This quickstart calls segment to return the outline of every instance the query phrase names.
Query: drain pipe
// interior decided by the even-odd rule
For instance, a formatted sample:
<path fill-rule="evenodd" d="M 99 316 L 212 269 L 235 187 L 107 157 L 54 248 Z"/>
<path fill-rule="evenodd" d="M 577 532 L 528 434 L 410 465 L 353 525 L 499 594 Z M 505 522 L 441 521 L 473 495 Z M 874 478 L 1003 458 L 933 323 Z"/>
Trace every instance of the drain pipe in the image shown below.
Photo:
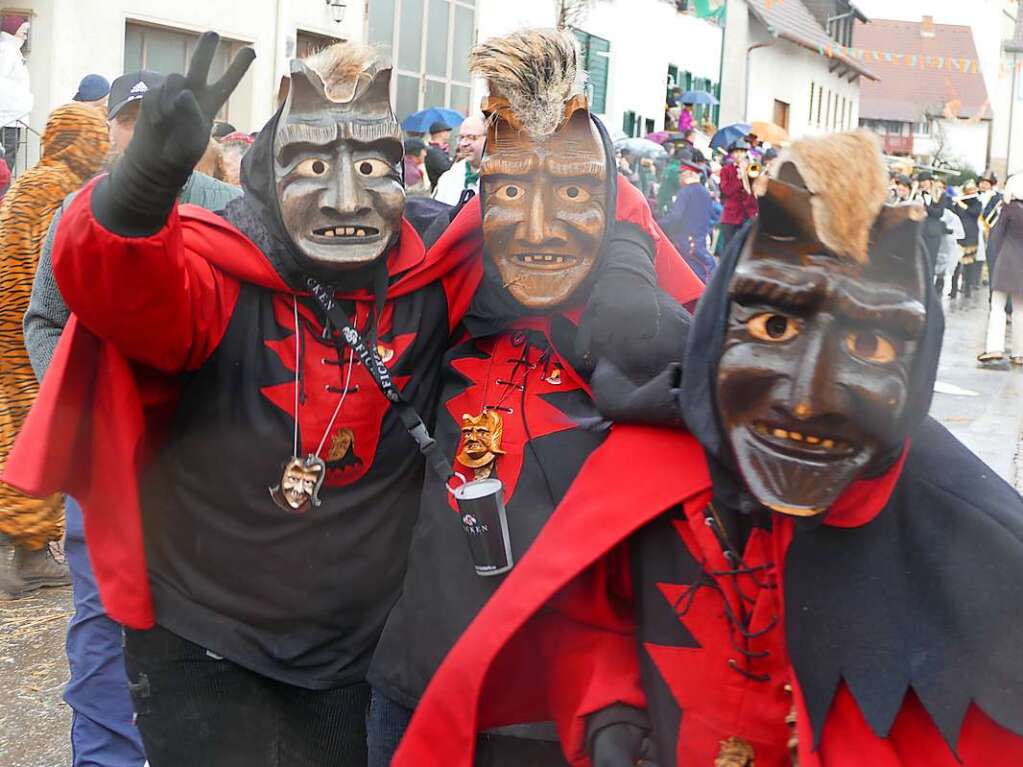
<path fill-rule="evenodd" d="M 749 122 L 748 116 L 750 79 L 750 69 L 751 53 L 758 48 L 763 48 L 773 46 L 775 41 L 764 43 L 757 43 L 750 46 L 746 50 L 745 73 L 744 105 L 743 114 L 743 122 Z"/>

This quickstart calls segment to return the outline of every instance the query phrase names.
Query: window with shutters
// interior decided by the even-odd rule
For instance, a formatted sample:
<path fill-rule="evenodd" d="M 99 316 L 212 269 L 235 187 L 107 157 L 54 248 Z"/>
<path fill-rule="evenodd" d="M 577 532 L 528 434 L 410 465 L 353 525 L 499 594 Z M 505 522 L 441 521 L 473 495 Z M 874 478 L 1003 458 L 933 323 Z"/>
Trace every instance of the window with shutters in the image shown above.
<path fill-rule="evenodd" d="M 579 42 L 583 61 L 588 75 L 588 83 L 591 111 L 598 114 L 603 114 L 606 110 L 607 88 L 609 71 L 610 45 L 609 41 L 575 28 L 574 32 Z M 689 86 L 683 85 L 683 91 Z"/>
<path fill-rule="evenodd" d="M 635 132 L 637 121 L 637 114 L 633 111 L 625 111 L 623 117 L 623 131 L 627 136 L 632 137 L 636 135 Z"/>

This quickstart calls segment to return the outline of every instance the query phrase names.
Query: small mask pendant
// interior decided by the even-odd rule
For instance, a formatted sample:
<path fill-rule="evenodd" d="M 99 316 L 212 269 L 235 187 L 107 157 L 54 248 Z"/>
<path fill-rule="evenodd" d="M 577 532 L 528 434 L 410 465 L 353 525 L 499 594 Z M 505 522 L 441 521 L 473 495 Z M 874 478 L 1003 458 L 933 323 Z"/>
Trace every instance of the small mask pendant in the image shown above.
<path fill-rule="evenodd" d="M 751 744 L 740 737 L 733 736 L 721 742 L 721 748 L 719 754 L 714 762 L 714 767 L 755 767 L 755 753 Z"/>
<path fill-rule="evenodd" d="M 549 384 L 559 386 L 563 384 L 562 373 L 561 367 L 555 366 L 545 380 Z"/>
<path fill-rule="evenodd" d="M 276 505 L 286 511 L 297 513 L 304 513 L 321 504 L 318 494 L 322 487 L 326 473 L 326 466 L 320 458 L 314 455 L 309 455 L 305 459 L 293 458 L 285 465 L 280 483 L 268 489 Z"/>
<path fill-rule="evenodd" d="M 462 415 L 462 446 L 456 457 L 457 461 L 464 466 L 474 470 L 474 479 L 485 479 L 492 475 L 497 457 L 505 452 L 501 448 L 503 433 L 503 419 L 498 411 L 486 408 L 479 416 Z"/>
<path fill-rule="evenodd" d="M 388 363 L 394 358 L 394 351 L 393 349 L 382 344 L 378 344 L 376 348 L 377 355 L 383 363 Z"/>

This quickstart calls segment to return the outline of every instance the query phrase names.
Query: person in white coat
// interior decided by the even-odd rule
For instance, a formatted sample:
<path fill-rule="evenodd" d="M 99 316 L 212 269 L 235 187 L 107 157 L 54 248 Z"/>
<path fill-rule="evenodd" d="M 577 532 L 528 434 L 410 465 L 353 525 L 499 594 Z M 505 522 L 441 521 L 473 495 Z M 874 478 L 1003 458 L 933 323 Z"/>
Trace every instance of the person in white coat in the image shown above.
<path fill-rule="evenodd" d="M 457 205 L 464 191 L 468 189 L 478 193 L 479 189 L 479 174 L 486 135 L 485 123 L 481 115 L 473 115 L 465 119 L 459 129 L 458 154 L 464 158 L 453 164 L 449 170 L 439 177 L 434 194 L 435 199 L 450 205 Z"/>
<path fill-rule="evenodd" d="M 9 15 L 4 17 L 0 31 L 0 127 L 2 127 L 2 143 L 5 148 L 5 159 L 12 170 L 19 142 L 19 128 L 14 124 L 18 121 L 27 118 L 33 107 L 33 96 L 31 92 L 29 72 L 22 53 L 22 49 L 28 36 L 29 24 L 25 17 L 18 15 Z"/>

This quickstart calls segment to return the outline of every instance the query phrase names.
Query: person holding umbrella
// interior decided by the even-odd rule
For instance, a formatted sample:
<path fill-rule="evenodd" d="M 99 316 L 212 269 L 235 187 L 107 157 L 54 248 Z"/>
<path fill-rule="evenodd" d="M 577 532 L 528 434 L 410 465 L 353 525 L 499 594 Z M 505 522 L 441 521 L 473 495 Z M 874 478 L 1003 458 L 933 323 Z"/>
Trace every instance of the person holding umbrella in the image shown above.
<path fill-rule="evenodd" d="M 452 160 L 450 156 L 449 142 L 452 128 L 446 123 L 437 121 L 430 126 L 430 139 L 425 166 L 431 187 L 436 189 L 439 178 L 452 167 Z"/>
<path fill-rule="evenodd" d="M 747 221 L 758 216 L 758 205 L 756 197 L 752 192 L 748 176 L 748 153 L 750 146 L 743 138 L 731 144 L 720 174 L 720 186 L 723 208 L 721 220 L 719 241 L 720 253 L 725 253 L 731 240 Z"/>

